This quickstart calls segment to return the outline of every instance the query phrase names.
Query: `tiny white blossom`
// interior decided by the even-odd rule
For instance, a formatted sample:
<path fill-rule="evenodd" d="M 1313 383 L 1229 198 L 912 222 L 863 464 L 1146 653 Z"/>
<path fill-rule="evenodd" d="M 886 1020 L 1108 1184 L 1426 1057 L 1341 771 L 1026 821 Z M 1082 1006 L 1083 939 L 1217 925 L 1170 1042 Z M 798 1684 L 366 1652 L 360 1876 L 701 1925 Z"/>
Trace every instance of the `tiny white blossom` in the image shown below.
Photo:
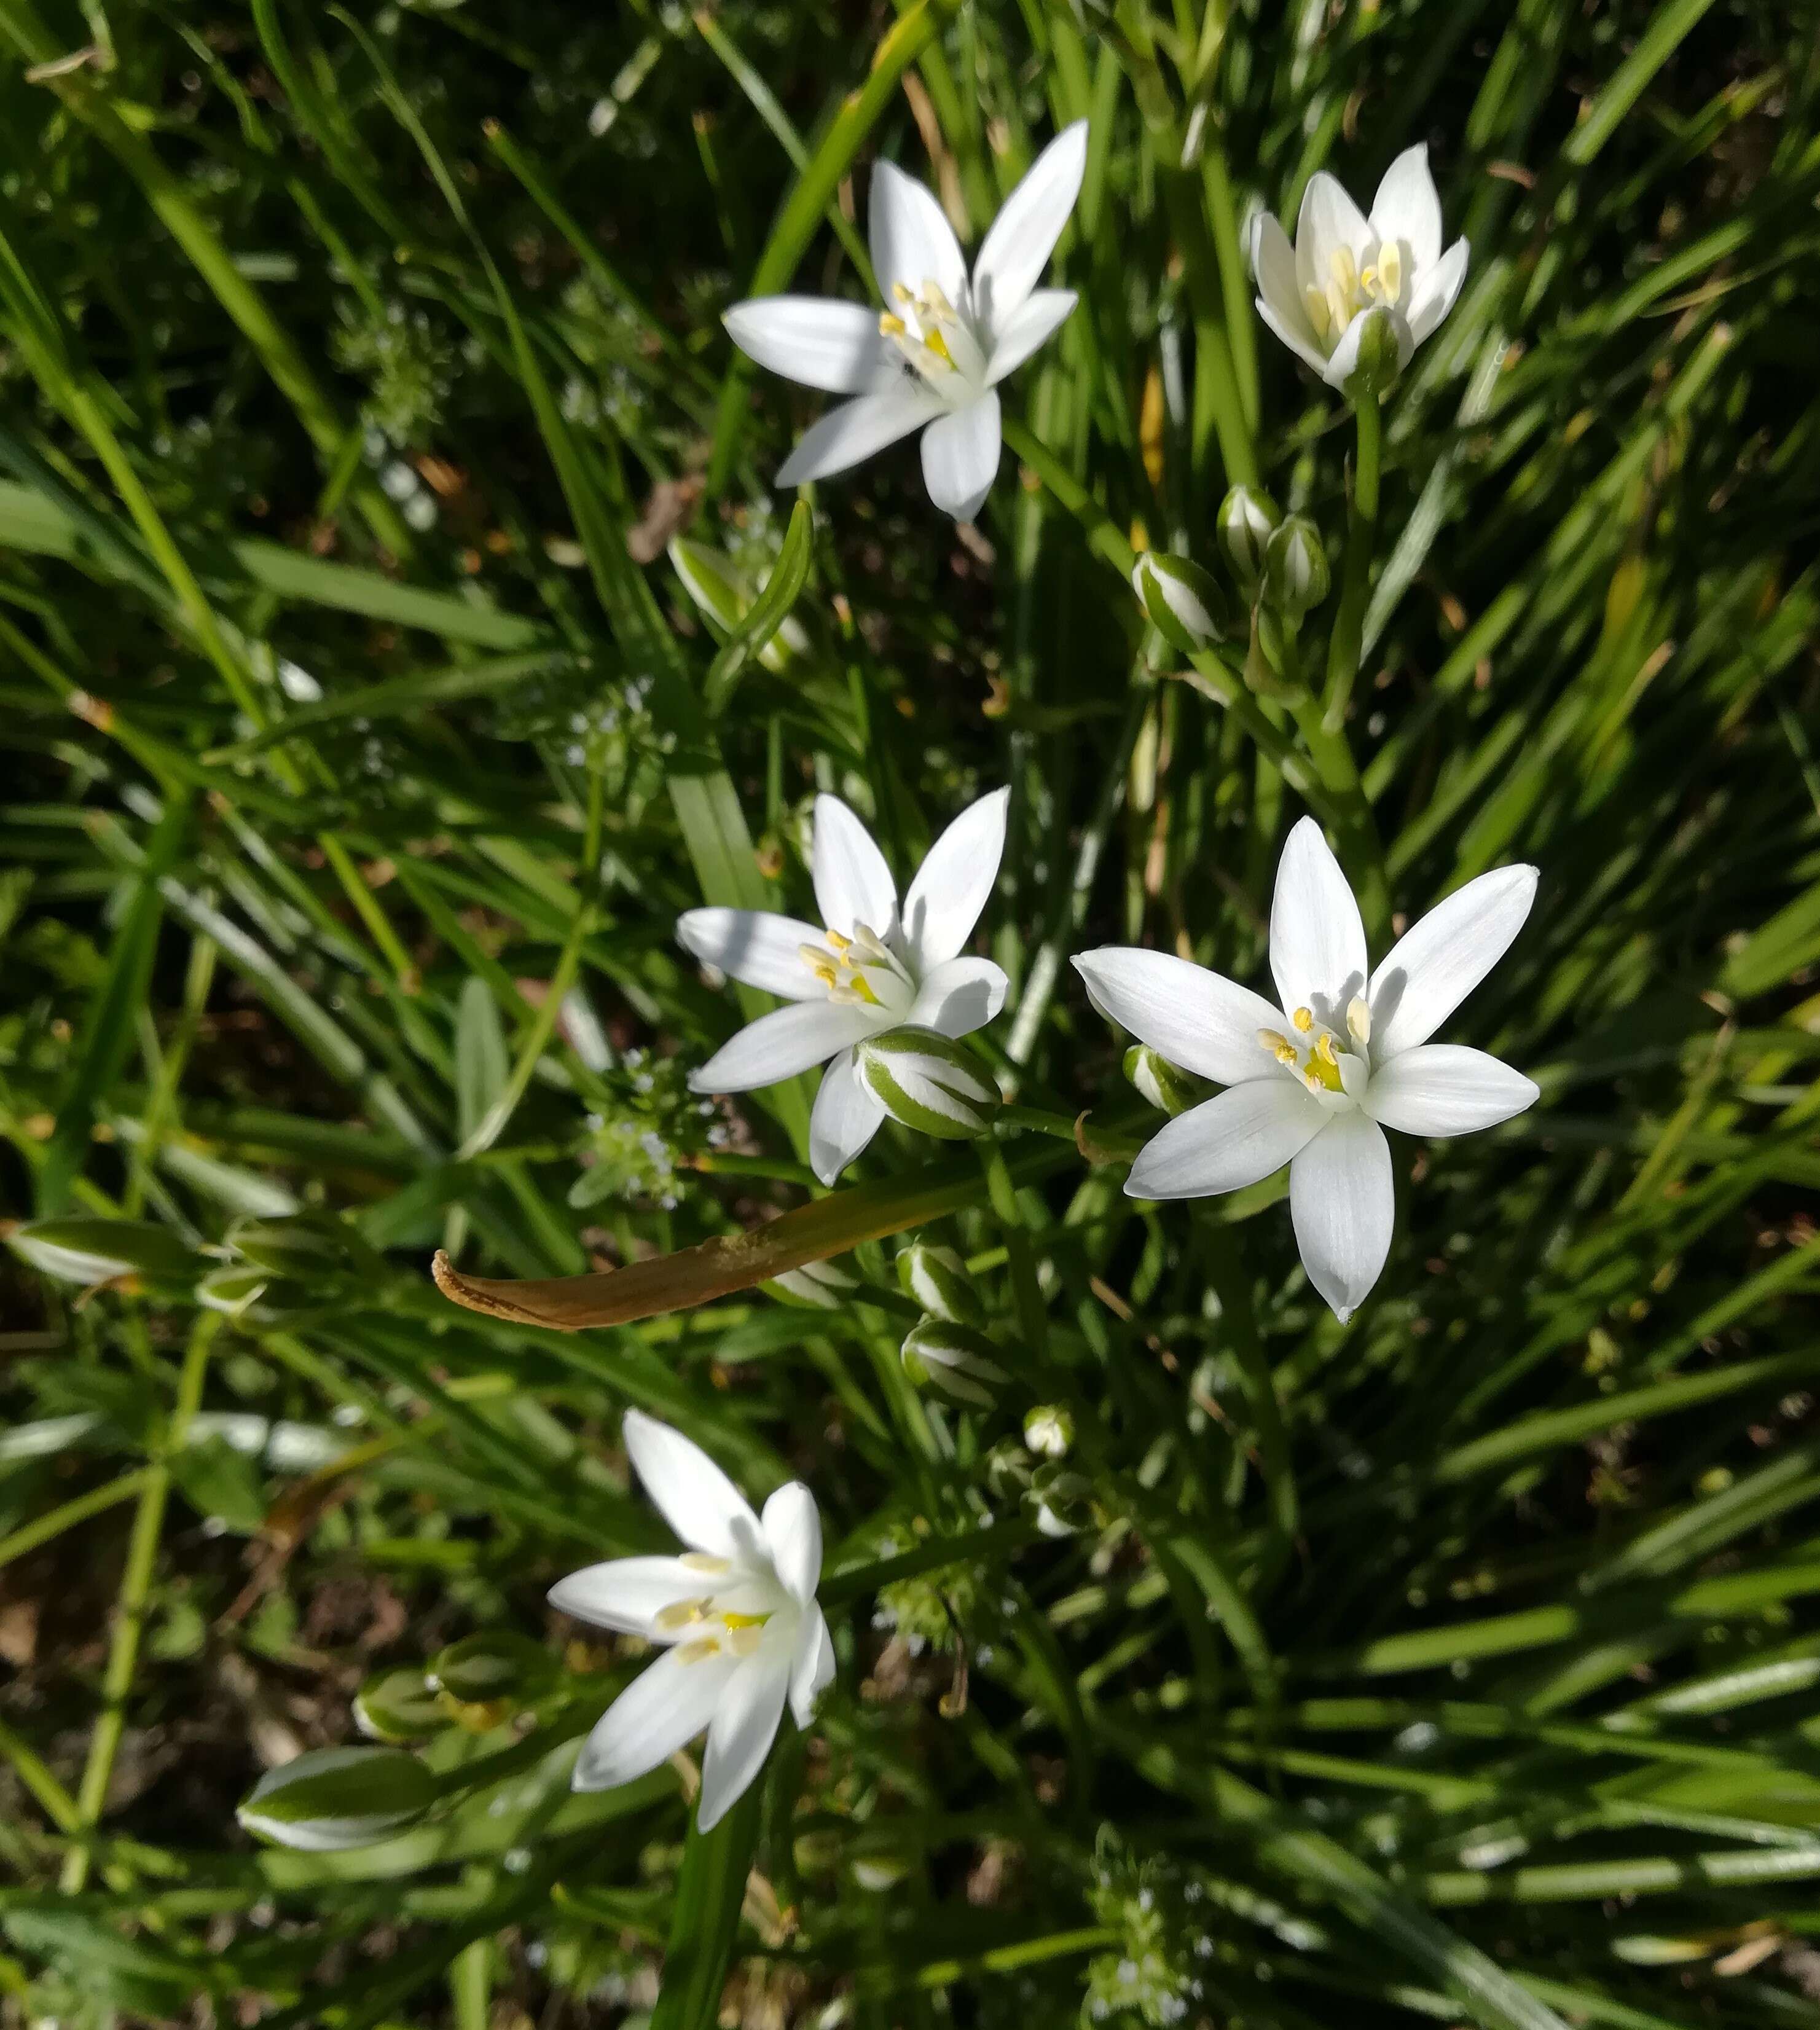
<path fill-rule="evenodd" d="M 809 1725 L 817 1697 L 835 1674 L 831 1635 L 815 1597 L 822 1563 L 821 1526 L 813 1497 L 799 1482 L 779 1488 L 757 1516 L 723 1471 L 688 1438 L 656 1419 L 631 1410 L 623 1424 L 627 1452 L 643 1485 L 689 1550 L 679 1557 L 640 1556 L 595 1564 L 559 1582 L 548 1597 L 561 1613 L 660 1645 L 664 1653 L 621 1694 L 589 1734 L 573 1774 L 577 1790 L 614 1789 L 655 1768 L 705 1729 L 708 1734 L 697 1820 L 703 1832 L 714 1826 L 756 1778 L 776 1735 L 787 1697 L 798 1727 Z"/>
<path fill-rule="evenodd" d="M 810 1118 L 810 1162 L 826 1184 L 865 1149 L 885 1116 L 885 1106 L 857 1072 L 854 1046 L 903 1024 L 916 1024 L 955 1039 L 983 1027 L 1000 1012 L 1008 984 L 1003 971 L 989 960 L 960 955 L 993 888 L 1003 852 L 1008 792 L 1001 789 L 970 806 L 935 842 L 900 905 L 895 884 L 879 847 L 860 820 L 841 799 L 825 793 L 816 799 L 810 871 L 824 929 L 780 914 L 710 906 L 687 912 L 678 920 L 678 941 L 703 964 L 791 1003 L 749 1024 L 690 1077 L 695 1092 L 740 1092 L 784 1080 L 823 1062 L 828 1065 Z"/>
<path fill-rule="evenodd" d="M 1312 1285 L 1342 1321 L 1365 1299 L 1381 1271 L 1391 1239 L 1394 1185 L 1385 1129 L 1446 1137 L 1491 1127 L 1527 1109 L 1539 1095 L 1535 1083 L 1485 1052 L 1427 1041 L 1506 952 L 1529 914 L 1539 876 L 1530 865 L 1506 866 L 1465 884 L 1412 926 L 1371 972 L 1360 911 L 1345 877 L 1314 820 L 1304 817 L 1292 831 L 1279 863 L 1270 924 L 1270 962 L 1282 1009 L 1249 990 L 1173 955 L 1139 949 L 1103 948 L 1074 959 L 1096 1007 L 1174 1063 L 1229 1088 L 1172 1120 L 1140 1151 L 1125 1187 L 1131 1196 L 1157 1201 L 1220 1194 L 1254 1184 L 1290 1164 L 1291 1214 L 1302 1262 Z"/>
<path fill-rule="evenodd" d="M 1087 122 L 1076 122 L 1051 141 L 1005 203 L 983 242 L 970 277 L 962 248 L 933 194 L 888 162 L 877 165 L 871 180 L 869 232 L 872 263 L 887 302 L 882 315 L 847 300 L 785 296 L 746 300 L 725 314 L 733 340 L 757 362 L 803 385 L 854 397 L 831 411 L 807 432 L 777 475 L 780 485 L 798 485 L 843 471 L 920 428 L 925 480 L 935 504 L 961 522 L 972 519 L 988 495 L 1000 459 L 1001 424 L 997 385 L 1055 333 L 1077 303 L 1074 291 L 1035 288 L 1077 198 L 1086 162 Z"/>
<path fill-rule="evenodd" d="M 1367 318 L 1375 310 L 1386 314 L 1396 337 L 1399 370 L 1450 313 L 1464 283 L 1470 249 L 1464 237 L 1443 251 L 1441 211 L 1424 143 L 1399 154 L 1381 181 L 1368 219 L 1332 175 L 1317 171 L 1304 194 L 1293 247 L 1275 217 L 1260 212 L 1252 223 L 1251 251 L 1260 314 L 1277 336 L 1330 385 L 1342 390 L 1357 368 Z"/>

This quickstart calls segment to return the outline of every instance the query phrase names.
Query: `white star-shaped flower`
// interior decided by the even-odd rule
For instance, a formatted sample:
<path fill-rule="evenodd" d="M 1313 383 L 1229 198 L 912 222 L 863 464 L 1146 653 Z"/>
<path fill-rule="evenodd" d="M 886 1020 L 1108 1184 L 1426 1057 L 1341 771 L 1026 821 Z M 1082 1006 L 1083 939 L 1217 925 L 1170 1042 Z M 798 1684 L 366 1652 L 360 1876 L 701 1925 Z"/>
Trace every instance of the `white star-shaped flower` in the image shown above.
<path fill-rule="evenodd" d="M 902 904 L 884 857 L 861 820 L 840 798 L 824 793 L 816 799 L 810 871 L 824 929 L 783 915 L 713 906 L 688 911 L 678 920 L 678 940 L 696 957 L 744 983 L 782 997 L 792 1004 L 758 1018 L 734 1036 L 689 1079 L 698 1093 L 735 1093 L 775 1084 L 824 1062 L 828 1064 L 810 1119 L 810 1163 L 827 1184 L 866 1147 L 884 1117 L 884 1108 L 855 1071 L 854 1045 L 903 1024 L 917 1024 L 956 1039 L 984 1026 L 1002 1009 L 1008 983 L 1002 969 L 985 958 L 960 956 L 992 892 L 1003 854 L 1008 791 L 1001 789 L 966 809 L 932 846 Z"/>
<path fill-rule="evenodd" d="M 1311 1283 L 1343 1321 L 1373 1287 L 1387 1255 L 1394 1214 L 1392 1159 L 1383 1129 L 1447 1137 L 1491 1127 L 1527 1109 L 1539 1096 L 1535 1084 L 1484 1051 L 1427 1041 L 1508 949 L 1528 915 L 1538 877 L 1533 866 L 1503 867 L 1465 884 L 1412 926 L 1372 972 L 1362 922 L 1351 889 L 1314 820 L 1304 817 L 1292 831 L 1279 863 L 1270 924 L 1270 963 L 1282 1007 L 1218 975 L 1168 954 L 1107 947 L 1074 958 L 1095 1006 L 1172 1062 L 1229 1088 L 1172 1120 L 1140 1151 L 1125 1187 L 1131 1196 L 1157 1201 L 1225 1193 L 1255 1183 L 1290 1164 L 1291 1212 L 1300 1254 Z"/>
<path fill-rule="evenodd" d="M 571 1780 L 579 1791 L 616 1788 L 657 1768 L 705 1728 L 708 1734 L 697 1821 L 704 1832 L 716 1824 L 757 1776 L 776 1737 L 787 1697 L 798 1727 L 808 1726 L 817 1696 L 835 1674 L 831 1634 L 815 1597 L 823 1558 L 820 1514 L 807 1488 L 792 1482 L 770 1496 L 760 1519 L 721 1470 L 693 1442 L 662 1422 L 631 1410 L 623 1424 L 627 1451 L 645 1488 L 689 1550 L 679 1557 L 638 1556 L 590 1566 L 559 1582 L 548 1597 L 561 1613 L 660 1645 L 664 1653 L 618 1697 L 585 1742 Z"/>
<path fill-rule="evenodd" d="M 988 493 L 1002 451 L 999 383 L 1051 336 L 1077 303 L 1074 291 L 1035 288 L 1077 199 L 1085 165 L 1087 122 L 1077 121 L 1051 141 L 1005 203 L 984 240 L 970 278 L 962 251 L 934 195 L 888 163 L 878 164 L 871 182 L 869 234 L 873 266 L 887 303 L 882 315 L 845 300 L 788 296 L 746 300 L 727 312 L 724 322 L 736 344 L 758 363 L 807 386 L 853 396 L 808 430 L 777 475 L 780 485 L 797 485 L 841 472 L 921 427 L 924 476 L 932 501 L 959 521 L 971 519 Z"/>
<path fill-rule="evenodd" d="M 1440 204 L 1423 143 L 1405 151 L 1393 162 L 1380 184 L 1368 219 L 1334 176 L 1317 171 L 1305 188 L 1293 247 L 1275 217 L 1262 212 L 1252 221 L 1250 254 L 1258 289 L 1256 307 L 1276 335 L 1331 385 L 1342 390 L 1357 368 L 1366 317 L 1375 310 L 1386 312 L 1396 335 L 1399 370 L 1449 314 L 1463 286 L 1470 248 L 1463 237 L 1443 251 Z"/>

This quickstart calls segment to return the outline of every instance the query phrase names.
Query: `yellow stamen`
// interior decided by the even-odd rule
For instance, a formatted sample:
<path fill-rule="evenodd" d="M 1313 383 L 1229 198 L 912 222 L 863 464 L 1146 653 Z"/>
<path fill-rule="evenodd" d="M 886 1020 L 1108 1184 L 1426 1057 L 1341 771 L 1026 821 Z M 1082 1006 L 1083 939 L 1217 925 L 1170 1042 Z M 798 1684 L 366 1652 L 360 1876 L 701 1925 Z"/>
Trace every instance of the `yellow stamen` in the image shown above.
<path fill-rule="evenodd" d="M 1337 284 L 1330 284 L 1327 293 L 1329 314 L 1332 328 L 1336 333 L 1343 332 L 1350 322 L 1352 311 L 1349 294 L 1342 291 Z"/>
<path fill-rule="evenodd" d="M 1330 1032 L 1323 1032 L 1314 1046 L 1313 1055 L 1329 1068 L 1338 1070 L 1338 1061 L 1333 1039 Z"/>
<path fill-rule="evenodd" d="M 1280 1032 L 1269 1028 L 1261 1028 L 1256 1031 L 1256 1039 L 1263 1047 L 1274 1054 L 1280 1054 L 1282 1050 L 1290 1047 L 1287 1039 Z"/>
<path fill-rule="evenodd" d="M 838 953 L 843 954 L 850 948 L 853 940 L 842 933 L 831 928 L 825 932 L 826 942 Z"/>
<path fill-rule="evenodd" d="M 915 301 L 913 293 L 903 282 L 894 281 L 891 286 L 891 292 L 893 300 L 902 305 L 909 306 Z"/>
<path fill-rule="evenodd" d="M 1295 1028 L 1305 1035 L 1313 1028 L 1314 1017 L 1312 1009 L 1305 1006 L 1293 1011 L 1290 1019 Z"/>
<path fill-rule="evenodd" d="M 903 318 L 888 312 L 880 314 L 878 328 L 881 335 L 893 338 L 900 338 L 906 336 L 908 329 Z"/>
<path fill-rule="evenodd" d="M 925 342 L 927 349 L 951 368 L 954 362 L 945 340 L 939 329 L 932 329 L 927 335 Z"/>
<path fill-rule="evenodd" d="M 1376 276 L 1383 301 L 1394 306 L 1401 295 L 1401 262 L 1400 244 L 1394 240 L 1386 243 L 1380 247 L 1375 268 Z"/>
<path fill-rule="evenodd" d="M 680 1555 L 678 1561 L 690 1571 L 709 1575 L 724 1574 L 731 1569 L 731 1562 L 728 1559 L 713 1554 L 691 1551 Z"/>
<path fill-rule="evenodd" d="M 922 294 L 923 301 L 940 317 L 952 320 L 955 315 L 951 304 L 937 283 L 932 279 L 925 281 Z"/>
<path fill-rule="evenodd" d="M 676 1603 L 659 1611 L 653 1619 L 653 1624 L 660 1631 L 670 1632 L 690 1626 L 703 1619 L 710 1604 L 709 1599 L 699 1598 Z"/>
<path fill-rule="evenodd" d="M 1317 337 L 1324 340 L 1328 334 L 1331 323 L 1326 292 L 1310 284 L 1304 290 L 1305 304 L 1311 322 Z"/>
<path fill-rule="evenodd" d="M 1342 247 L 1334 249 L 1330 255 L 1330 272 L 1333 283 L 1344 296 L 1349 297 L 1357 285 L 1358 271 L 1355 257 L 1349 248 Z"/>
<path fill-rule="evenodd" d="M 1362 997 L 1354 997 L 1348 1005 L 1347 1024 L 1349 1033 L 1361 1047 L 1368 1044 L 1372 1030 L 1371 1011 L 1368 1005 Z"/>

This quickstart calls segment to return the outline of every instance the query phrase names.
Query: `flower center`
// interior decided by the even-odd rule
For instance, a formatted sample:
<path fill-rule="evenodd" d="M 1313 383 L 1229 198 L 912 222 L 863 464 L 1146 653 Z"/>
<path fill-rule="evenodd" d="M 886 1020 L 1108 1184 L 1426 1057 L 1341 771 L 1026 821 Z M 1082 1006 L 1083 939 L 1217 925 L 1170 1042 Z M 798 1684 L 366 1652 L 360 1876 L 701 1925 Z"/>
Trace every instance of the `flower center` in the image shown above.
<path fill-rule="evenodd" d="M 1305 288 L 1305 301 L 1316 335 L 1330 348 L 1335 344 L 1355 315 L 1378 304 L 1395 308 L 1402 297 L 1405 277 L 1401 243 L 1394 240 L 1381 243 L 1372 259 L 1361 269 L 1349 247 L 1337 247 L 1329 255 L 1329 275 L 1324 284 L 1311 283 Z"/>
<path fill-rule="evenodd" d="M 1256 1033 L 1260 1045 L 1318 1098 L 1328 1095 L 1343 1099 L 1353 1099 L 1368 1074 L 1368 1047 L 1371 1030 L 1371 1010 L 1362 997 L 1354 997 L 1348 1005 L 1345 1042 L 1338 1042 L 1334 1032 L 1319 1021 L 1310 1006 L 1298 1007 L 1290 1017 L 1293 1035 L 1262 1028 Z"/>
<path fill-rule="evenodd" d="M 836 1005 L 872 1006 L 887 1014 L 900 1014 L 914 998 L 914 986 L 905 964 L 868 925 L 856 923 L 850 937 L 829 928 L 821 945 L 806 942 L 798 948 L 803 961 L 826 990 L 828 1000 Z"/>
<path fill-rule="evenodd" d="M 893 308 L 880 314 L 879 333 L 893 343 L 910 370 L 944 400 L 957 400 L 970 393 L 984 375 L 984 359 L 968 319 L 957 310 L 936 281 L 927 278 L 914 292 L 901 281 L 891 284 Z"/>

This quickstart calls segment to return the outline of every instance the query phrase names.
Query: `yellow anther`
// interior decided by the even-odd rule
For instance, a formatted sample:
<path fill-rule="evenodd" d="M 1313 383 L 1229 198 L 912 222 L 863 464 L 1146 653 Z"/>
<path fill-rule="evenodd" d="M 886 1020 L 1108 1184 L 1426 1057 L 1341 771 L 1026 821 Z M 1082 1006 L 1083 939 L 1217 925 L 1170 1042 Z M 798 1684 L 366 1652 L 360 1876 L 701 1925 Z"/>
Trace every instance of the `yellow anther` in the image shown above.
<path fill-rule="evenodd" d="M 1344 1091 L 1343 1085 L 1337 1058 L 1322 1055 L 1318 1049 L 1311 1054 L 1303 1075 L 1311 1092 L 1327 1091 L 1337 1094 Z M 1331 1039 L 1323 1038 L 1328 1043 L 1331 1050 Z"/>
<path fill-rule="evenodd" d="M 831 928 L 825 932 L 826 941 L 837 953 L 843 954 L 851 947 L 853 939 L 838 931 Z"/>
<path fill-rule="evenodd" d="M 1352 310 L 1349 292 L 1342 291 L 1337 284 L 1331 284 L 1327 292 L 1329 314 L 1333 329 L 1336 333 L 1343 332 L 1351 321 Z"/>
<path fill-rule="evenodd" d="M 1287 1039 L 1280 1032 L 1261 1027 L 1256 1032 L 1257 1041 L 1264 1049 L 1279 1057 L 1285 1050 L 1293 1050 Z"/>
<path fill-rule="evenodd" d="M 836 962 L 824 947 L 806 942 L 799 945 L 799 954 L 813 975 L 825 985 L 833 985 L 836 975 Z"/>
<path fill-rule="evenodd" d="M 709 1575 L 722 1575 L 731 1570 L 731 1560 L 714 1554 L 691 1551 L 680 1555 L 678 1562 L 691 1571 Z"/>
<path fill-rule="evenodd" d="M 938 316 L 952 320 L 955 314 L 952 306 L 937 282 L 931 279 L 925 281 L 921 299 Z"/>
<path fill-rule="evenodd" d="M 1400 243 L 1393 240 L 1386 243 L 1380 247 L 1375 266 L 1376 277 L 1383 299 L 1386 303 L 1394 305 L 1398 301 L 1401 292 L 1401 261 Z"/>
<path fill-rule="evenodd" d="M 1372 1029 L 1372 1020 L 1369 1006 L 1363 998 L 1356 996 L 1349 1002 L 1347 1012 L 1347 1027 L 1354 1040 L 1362 1047 L 1369 1043 Z"/>
<path fill-rule="evenodd" d="M 1338 1060 L 1333 1039 L 1331 1034 L 1323 1031 L 1314 1047 L 1312 1054 L 1327 1067 L 1338 1071 Z"/>
<path fill-rule="evenodd" d="M 1294 1028 L 1305 1035 L 1313 1028 L 1314 1017 L 1312 1009 L 1305 1006 L 1297 1008 L 1292 1014 L 1291 1020 Z"/>
<path fill-rule="evenodd" d="M 902 305 L 909 306 L 915 301 L 913 293 L 902 281 L 893 281 L 891 286 L 891 292 L 893 300 Z"/>
<path fill-rule="evenodd" d="M 690 1664 L 705 1661 L 719 1653 L 720 1643 L 715 1636 L 706 1636 L 679 1645 L 674 1653 L 682 1664 Z"/>
<path fill-rule="evenodd" d="M 1330 255 L 1330 273 L 1333 282 L 1344 296 L 1349 297 L 1357 285 L 1358 270 L 1355 256 L 1349 247 L 1341 247 L 1333 250 Z"/>
<path fill-rule="evenodd" d="M 880 334 L 891 338 L 902 338 L 906 335 L 907 327 L 903 318 L 889 312 L 880 313 L 878 327 Z"/>
<path fill-rule="evenodd" d="M 706 1597 L 677 1602 L 659 1611 L 653 1619 L 653 1624 L 659 1630 L 668 1633 L 690 1626 L 703 1619 L 711 1603 Z"/>
<path fill-rule="evenodd" d="M 1311 1093 L 1318 1095 L 1323 1089 L 1323 1082 L 1312 1069 L 1305 1070 L 1302 1075 L 1305 1084 Z"/>
<path fill-rule="evenodd" d="M 1325 339 L 1329 331 L 1330 320 L 1326 292 L 1310 284 L 1304 290 L 1305 304 L 1310 320 L 1317 337 Z"/>

